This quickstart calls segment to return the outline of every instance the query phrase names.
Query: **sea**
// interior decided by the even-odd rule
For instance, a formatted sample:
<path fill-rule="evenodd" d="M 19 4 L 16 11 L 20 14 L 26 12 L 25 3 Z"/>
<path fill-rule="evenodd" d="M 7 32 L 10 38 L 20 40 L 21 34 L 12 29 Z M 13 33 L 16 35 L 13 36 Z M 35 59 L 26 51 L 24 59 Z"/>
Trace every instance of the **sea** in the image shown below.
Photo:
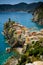
<path fill-rule="evenodd" d="M 0 65 L 3 65 L 7 60 L 7 59 L 13 55 L 14 55 L 16 54 L 12 52 L 8 53 L 6 52 L 6 48 L 9 47 L 10 47 L 8 43 L 7 43 L 3 34 L 2 33 L 4 29 L 4 23 L 8 21 L 9 18 L 11 18 L 11 20 L 21 24 L 22 25 L 28 28 L 36 28 L 38 30 L 43 29 L 43 26 L 40 25 L 32 21 L 33 15 L 31 13 L 23 12 L 0 12 Z"/>

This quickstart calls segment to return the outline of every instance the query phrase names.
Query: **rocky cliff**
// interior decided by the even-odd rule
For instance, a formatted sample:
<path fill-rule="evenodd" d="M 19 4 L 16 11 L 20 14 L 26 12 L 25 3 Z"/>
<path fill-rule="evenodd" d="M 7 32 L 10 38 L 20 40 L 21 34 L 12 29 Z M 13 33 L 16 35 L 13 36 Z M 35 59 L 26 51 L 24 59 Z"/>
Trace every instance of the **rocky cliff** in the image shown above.
<path fill-rule="evenodd" d="M 34 10 L 33 17 L 33 21 L 34 21 L 40 24 L 41 25 L 43 25 L 43 3 L 42 3 Z"/>

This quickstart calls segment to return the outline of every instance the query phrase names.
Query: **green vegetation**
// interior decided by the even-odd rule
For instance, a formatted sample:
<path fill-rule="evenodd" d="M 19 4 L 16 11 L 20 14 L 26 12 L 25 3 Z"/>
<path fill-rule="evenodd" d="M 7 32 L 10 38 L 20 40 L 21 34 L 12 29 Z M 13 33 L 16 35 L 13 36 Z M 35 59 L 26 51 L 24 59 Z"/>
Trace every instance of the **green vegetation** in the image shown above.
<path fill-rule="evenodd" d="M 4 24 L 4 29 L 10 28 L 11 25 L 14 25 L 12 24 L 16 22 L 15 21 L 11 21 L 10 17 L 8 20 L 9 21 Z"/>
<path fill-rule="evenodd" d="M 40 6 L 39 9 L 38 15 L 38 19 L 43 19 L 43 6 Z"/>
<path fill-rule="evenodd" d="M 40 41 L 36 41 L 38 42 L 32 42 L 32 45 L 30 45 L 28 44 L 26 48 L 26 50 L 21 57 L 21 59 L 18 64 L 19 65 L 25 65 L 27 63 L 33 62 L 37 60 L 42 60 L 43 58 L 40 58 L 40 56 L 43 56 L 43 48 L 40 44 Z"/>
<path fill-rule="evenodd" d="M 13 24 L 15 24 L 15 21 L 11 21 L 10 17 L 8 21 L 8 23 L 7 21 L 4 25 L 4 33 L 7 40 L 9 40 L 9 43 L 12 44 L 15 40 L 15 38 L 13 36 L 14 31 L 15 33 L 15 29 L 13 29 Z"/>
<path fill-rule="evenodd" d="M 35 10 L 34 14 L 33 21 L 38 23 L 39 25 L 43 25 L 43 4 L 40 4 Z"/>
<path fill-rule="evenodd" d="M 43 5 L 39 7 L 38 10 L 39 10 L 38 15 L 38 23 L 42 25 L 43 25 Z"/>
<path fill-rule="evenodd" d="M 23 46 L 23 42 L 24 42 L 22 38 L 21 40 L 21 35 L 18 35 L 18 38 L 17 35 L 15 24 L 15 21 L 11 21 L 10 17 L 8 21 L 8 23 L 7 21 L 4 25 L 4 31 L 5 37 L 8 41 L 8 42 L 12 47 L 12 45 L 15 46 Z M 16 43 L 15 44 L 15 45 L 12 44 Z M 18 26 L 17 25 L 17 27 L 18 27 Z"/>
<path fill-rule="evenodd" d="M 14 49 L 14 47 L 19 46 L 21 46 L 22 45 L 24 53 L 23 51 L 23 55 L 22 53 L 21 55 L 15 50 L 18 55 L 18 57 L 15 53 L 15 57 L 16 55 L 18 59 L 19 56 L 20 60 L 19 58 L 18 63 L 17 65 L 25 65 L 26 63 L 30 63 L 31 61 L 31 63 L 37 60 L 43 60 L 43 38 L 38 38 L 41 40 L 34 42 L 36 41 L 32 41 L 32 44 L 28 44 L 26 45 L 26 49 L 24 49 L 23 42 L 24 44 L 25 40 L 22 36 L 20 33 L 20 35 L 16 33 L 18 32 L 15 32 L 18 30 L 16 30 L 18 26 L 16 28 L 15 26 L 15 22 L 13 20 L 12 22 L 10 18 L 9 17 L 9 21 L 4 24 L 4 33 L 6 38 L 11 46 L 14 44 L 15 45 L 11 48 Z M 31 38 L 31 40 L 32 40 L 32 39 Z M 13 49 L 13 51 L 14 51 L 14 50 Z M 24 50 L 25 50 L 25 51 L 24 52 Z"/>
<path fill-rule="evenodd" d="M 30 58 L 25 54 L 24 53 L 21 57 L 21 59 L 17 65 L 25 65 L 27 63 L 31 62 Z"/>

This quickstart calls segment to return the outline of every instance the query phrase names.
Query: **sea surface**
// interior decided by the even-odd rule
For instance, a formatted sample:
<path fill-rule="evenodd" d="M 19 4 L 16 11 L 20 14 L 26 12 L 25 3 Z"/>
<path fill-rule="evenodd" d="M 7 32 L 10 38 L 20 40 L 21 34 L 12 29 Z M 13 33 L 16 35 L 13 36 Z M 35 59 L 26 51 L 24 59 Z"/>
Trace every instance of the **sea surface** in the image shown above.
<path fill-rule="evenodd" d="M 3 25 L 4 27 L 4 23 L 8 21 L 8 18 L 12 18 L 10 19 L 19 23 L 24 26 L 28 27 L 26 28 L 31 28 L 35 27 L 39 30 L 43 28 L 43 26 L 41 26 L 36 23 L 32 22 L 32 18 L 33 18 L 32 14 L 24 12 L 0 12 L 0 65 L 3 65 L 4 61 L 5 63 L 9 57 L 13 55 L 13 52 L 9 53 L 6 53 L 6 48 L 11 46 L 7 45 L 9 44 L 5 42 L 5 39 L 3 35 L 2 36 L 2 32 L 4 28 Z"/>

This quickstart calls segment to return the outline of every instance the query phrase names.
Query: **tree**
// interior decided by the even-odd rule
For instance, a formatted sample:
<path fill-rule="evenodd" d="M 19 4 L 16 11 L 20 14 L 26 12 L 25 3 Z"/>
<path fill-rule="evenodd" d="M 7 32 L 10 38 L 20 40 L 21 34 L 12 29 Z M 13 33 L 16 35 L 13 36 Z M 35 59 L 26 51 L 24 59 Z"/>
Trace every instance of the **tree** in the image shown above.
<path fill-rule="evenodd" d="M 9 17 L 9 22 L 11 22 L 11 19 Z"/>

